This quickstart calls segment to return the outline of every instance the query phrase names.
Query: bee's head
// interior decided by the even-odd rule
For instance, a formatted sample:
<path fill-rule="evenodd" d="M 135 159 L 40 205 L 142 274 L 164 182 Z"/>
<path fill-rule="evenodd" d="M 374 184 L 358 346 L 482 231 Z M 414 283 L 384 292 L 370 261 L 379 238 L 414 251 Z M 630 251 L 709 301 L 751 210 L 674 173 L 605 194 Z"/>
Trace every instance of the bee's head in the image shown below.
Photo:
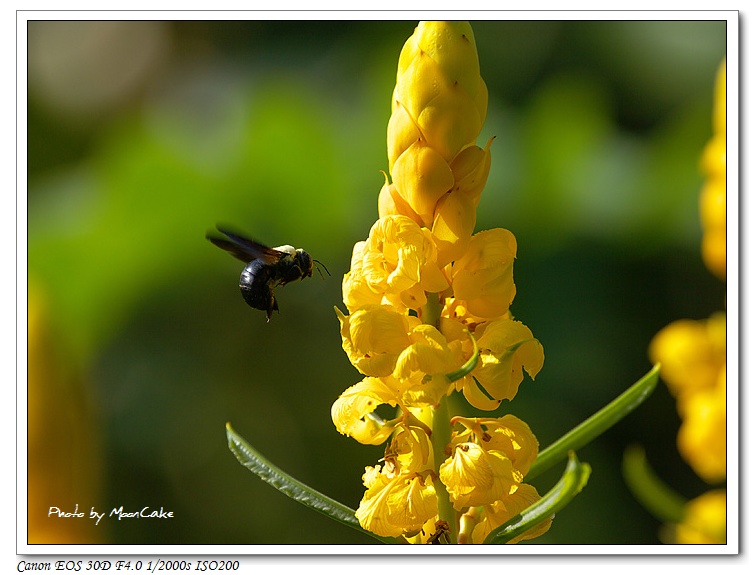
<path fill-rule="evenodd" d="M 295 257 L 303 274 L 303 276 L 311 278 L 314 266 L 312 257 L 305 251 L 301 248 L 296 250 L 296 254 Z"/>

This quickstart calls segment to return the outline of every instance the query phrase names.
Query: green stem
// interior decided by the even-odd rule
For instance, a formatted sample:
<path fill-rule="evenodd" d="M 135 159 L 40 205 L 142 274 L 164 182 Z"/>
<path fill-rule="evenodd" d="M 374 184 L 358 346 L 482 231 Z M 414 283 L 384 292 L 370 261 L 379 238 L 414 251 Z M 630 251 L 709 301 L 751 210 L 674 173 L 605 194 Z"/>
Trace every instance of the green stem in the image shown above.
<path fill-rule="evenodd" d="M 439 519 L 447 522 L 450 529 L 449 536 L 453 544 L 457 541 L 458 527 L 456 520 L 456 514 L 445 486 L 439 478 L 439 466 L 445 458 L 445 451 L 451 440 L 451 429 L 447 396 L 443 396 L 438 406 L 433 409 L 433 430 L 431 438 L 434 458 L 434 471 L 435 475 L 433 481 L 436 492 L 438 503 Z"/>
<path fill-rule="evenodd" d="M 427 304 L 422 308 L 421 313 L 422 323 L 434 326 L 434 327 L 439 328 L 439 323 L 440 315 L 442 310 L 440 302 L 440 298 L 438 293 L 426 293 L 427 299 Z"/>

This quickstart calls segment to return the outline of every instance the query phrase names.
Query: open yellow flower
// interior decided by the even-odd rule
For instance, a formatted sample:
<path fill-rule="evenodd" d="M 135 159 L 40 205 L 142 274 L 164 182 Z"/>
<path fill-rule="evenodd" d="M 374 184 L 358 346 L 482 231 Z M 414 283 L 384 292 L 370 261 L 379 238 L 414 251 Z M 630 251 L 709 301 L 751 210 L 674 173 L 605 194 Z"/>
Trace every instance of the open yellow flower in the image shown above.
<path fill-rule="evenodd" d="M 435 292 L 444 290 L 448 285 L 436 262 L 436 250 L 429 232 L 404 215 L 393 215 L 380 218 L 373 226 L 367 240 L 356 244 L 353 251 L 350 271 L 344 276 L 343 285 L 344 301 L 351 312 L 366 305 L 384 303 L 391 304 L 400 309 L 420 309 L 426 302 L 425 291 Z"/>
<path fill-rule="evenodd" d="M 397 312 L 390 306 L 368 305 L 347 316 L 336 310 L 340 321 L 343 347 L 353 365 L 363 374 L 378 377 L 392 376 L 407 383 L 419 383 L 425 375 L 443 374 L 458 368 L 462 362 L 461 347 L 458 343 L 451 347 L 442 333 L 433 326 L 422 324 L 418 318 Z"/>
<path fill-rule="evenodd" d="M 544 353 L 542 345 L 533 336 L 529 328 L 520 322 L 508 319 L 501 319 L 481 324 L 474 332 L 480 352 L 480 364 L 470 375 L 456 382 L 456 390 L 462 390 L 466 399 L 475 407 L 485 410 L 495 410 L 504 399 L 512 400 L 517 392 L 525 370 L 533 380 L 544 364 Z M 474 379 L 478 381 L 484 390 L 480 389 Z"/>
<path fill-rule="evenodd" d="M 437 497 L 430 475 L 433 464 L 432 448 L 427 434 L 420 428 L 403 425 L 399 430 L 386 450 L 384 466 L 366 467 L 363 479 L 366 490 L 356 514 L 361 526 L 379 535 L 397 537 L 403 535 L 413 535 L 420 531 L 424 523 L 436 516 L 438 512 Z"/>
<path fill-rule="evenodd" d="M 462 423 L 466 429 L 456 434 L 456 438 L 463 441 L 468 441 L 471 437 L 486 450 L 494 450 L 505 454 L 522 476 L 526 475 L 531 465 L 537 457 L 539 444 L 534 434 L 525 422 L 513 415 L 508 414 L 498 418 L 472 418 L 456 417 L 452 419 L 452 423 Z"/>
<path fill-rule="evenodd" d="M 498 450 L 486 450 L 476 443 L 452 441 L 452 455 L 441 464 L 439 473 L 441 480 L 446 487 L 456 510 L 461 510 L 466 507 L 485 505 L 505 497 L 514 485 L 520 482 L 522 478 L 513 467 L 511 460 Z"/>
<path fill-rule="evenodd" d="M 438 512 L 436 492 L 432 482 L 428 477 L 415 473 L 393 475 L 380 470 L 380 465 L 373 468 L 368 467 L 363 477 L 364 484 L 367 489 L 355 514 L 363 528 L 382 536 L 395 537 L 418 532 L 427 520 L 436 516 Z"/>
<path fill-rule="evenodd" d="M 454 432 L 451 443 L 451 455 L 440 467 L 440 478 L 447 488 L 456 509 L 461 510 L 465 507 L 487 505 L 503 500 L 516 490 L 516 486 L 521 483 L 531 464 L 537 455 L 538 443 L 528 426 L 524 422 L 512 415 L 507 415 L 501 418 L 474 418 L 454 417 L 451 423 L 460 423 L 466 428 L 460 432 Z"/>

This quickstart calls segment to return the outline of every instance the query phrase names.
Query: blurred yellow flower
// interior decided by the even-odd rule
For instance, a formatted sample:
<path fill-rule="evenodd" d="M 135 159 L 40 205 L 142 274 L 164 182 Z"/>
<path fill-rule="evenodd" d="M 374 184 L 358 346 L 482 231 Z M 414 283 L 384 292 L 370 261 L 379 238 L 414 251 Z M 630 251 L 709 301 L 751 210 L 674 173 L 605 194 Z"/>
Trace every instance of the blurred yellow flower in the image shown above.
<path fill-rule="evenodd" d="M 700 216 L 703 229 L 702 252 L 703 260 L 711 272 L 722 279 L 726 278 L 726 63 L 725 58 L 718 69 L 714 94 L 713 125 L 713 136 L 705 148 L 701 162 L 706 181 L 700 193 Z"/>
<path fill-rule="evenodd" d="M 712 388 L 699 391 L 679 400 L 678 407 L 682 420 L 677 442 L 679 451 L 682 456 L 702 479 L 709 483 L 718 483 L 726 479 L 726 370 L 724 365 L 720 371 L 717 382 Z"/>
<path fill-rule="evenodd" d="M 711 483 L 722 481 L 726 475 L 726 318 L 724 313 L 717 313 L 705 321 L 678 320 L 663 328 L 651 341 L 649 353 L 652 361 L 661 364 L 661 375 L 672 393 L 677 397 L 677 408 L 682 420 L 678 438 L 678 447 L 681 455 L 700 477 Z"/>
<path fill-rule="evenodd" d="M 707 320 L 700 321 L 687 319 L 676 320 L 659 331 L 650 343 L 649 353 L 652 363 L 661 363 L 661 375 L 672 393 L 678 397 L 683 396 L 688 393 L 710 388 L 716 384 L 721 369 L 726 363 L 726 318 L 724 313 L 716 313 Z"/>
<path fill-rule="evenodd" d="M 690 501 L 685 507 L 684 520 L 674 528 L 674 543 L 683 544 L 726 544 L 726 490 L 712 490 Z"/>

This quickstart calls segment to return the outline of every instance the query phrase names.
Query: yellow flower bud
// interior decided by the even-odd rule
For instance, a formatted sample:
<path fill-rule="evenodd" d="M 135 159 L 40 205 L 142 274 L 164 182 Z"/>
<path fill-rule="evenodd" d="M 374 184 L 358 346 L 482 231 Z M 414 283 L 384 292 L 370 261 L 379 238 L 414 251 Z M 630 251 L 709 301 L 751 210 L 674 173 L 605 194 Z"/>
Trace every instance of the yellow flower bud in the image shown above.
<path fill-rule="evenodd" d="M 438 248 L 437 262 L 441 268 L 461 255 L 474 229 L 476 218 L 475 210 L 490 167 L 489 145 L 483 150 L 474 145 L 485 119 L 487 108 L 487 88 L 479 73 L 479 64 L 472 29 L 467 22 L 421 22 L 405 45 L 400 55 L 387 138 L 389 167 L 393 181 L 382 188 L 378 203 L 380 216 L 402 214 L 431 229 Z"/>
<path fill-rule="evenodd" d="M 424 227 L 430 228 L 433 222 L 435 208 L 438 200 L 454 186 L 454 176 L 449 165 L 437 151 L 420 141 L 415 141 L 397 160 L 392 171 L 394 185 L 396 189 L 401 190 L 401 194 L 413 211 L 419 215 Z"/>

